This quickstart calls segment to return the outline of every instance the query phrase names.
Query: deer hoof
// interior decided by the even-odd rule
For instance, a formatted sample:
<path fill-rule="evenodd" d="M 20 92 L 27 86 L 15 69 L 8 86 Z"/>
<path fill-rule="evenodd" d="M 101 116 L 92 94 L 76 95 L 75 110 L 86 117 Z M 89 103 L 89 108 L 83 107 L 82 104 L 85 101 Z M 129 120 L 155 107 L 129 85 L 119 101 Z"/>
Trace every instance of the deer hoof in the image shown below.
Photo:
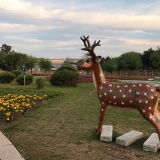
<path fill-rule="evenodd" d="M 100 135 L 101 133 L 101 131 L 97 129 L 96 132 L 97 135 Z"/>

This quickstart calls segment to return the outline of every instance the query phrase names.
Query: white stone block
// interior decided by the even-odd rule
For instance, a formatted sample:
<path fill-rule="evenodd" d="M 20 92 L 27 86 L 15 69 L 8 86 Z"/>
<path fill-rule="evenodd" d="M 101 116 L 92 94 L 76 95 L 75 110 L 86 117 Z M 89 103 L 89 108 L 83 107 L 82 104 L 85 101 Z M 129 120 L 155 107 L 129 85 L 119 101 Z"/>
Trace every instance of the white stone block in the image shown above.
<path fill-rule="evenodd" d="M 160 142 L 158 136 L 158 134 L 157 133 L 153 133 L 145 142 L 143 145 L 143 150 L 147 151 L 156 152 L 157 152 L 157 151 L 160 147 Z"/>
<path fill-rule="evenodd" d="M 133 131 L 127 133 L 121 136 L 116 138 L 116 143 L 122 145 L 123 146 L 127 146 L 133 143 L 137 140 L 143 138 L 143 132 L 141 132 L 133 130 Z"/>
<path fill-rule="evenodd" d="M 102 127 L 102 131 L 100 136 L 100 140 L 106 142 L 112 142 L 113 126 L 111 125 L 103 125 Z"/>

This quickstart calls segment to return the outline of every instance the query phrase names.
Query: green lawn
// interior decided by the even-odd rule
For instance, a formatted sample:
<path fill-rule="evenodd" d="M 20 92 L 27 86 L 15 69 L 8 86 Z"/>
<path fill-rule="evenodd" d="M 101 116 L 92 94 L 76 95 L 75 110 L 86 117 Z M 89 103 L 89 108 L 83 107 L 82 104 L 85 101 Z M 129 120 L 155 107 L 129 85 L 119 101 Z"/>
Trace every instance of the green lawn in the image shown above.
<path fill-rule="evenodd" d="M 99 115 L 99 103 L 93 83 L 80 83 L 76 88 L 65 88 L 52 86 L 47 82 L 43 90 L 36 89 L 35 83 L 28 86 L 19 86 L 14 82 L 9 85 L 4 85 L 0 84 L 0 93 L 3 94 L 11 93 L 22 94 L 47 94 L 52 98 L 46 103 L 34 110 L 30 112 L 20 120 L 17 122 L 11 122 L 13 125 L 1 131 L 12 141 L 12 142 L 17 148 L 26 160 L 67 160 L 65 159 L 74 160 L 99 160 L 103 159 L 112 160 L 134 160 L 138 159 L 145 160 L 150 159 L 159 160 L 160 156 L 160 152 L 156 153 L 150 153 L 142 151 L 143 143 L 155 130 L 152 125 L 142 118 L 138 111 L 134 110 L 125 110 L 118 108 L 109 107 L 106 113 L 104 124 L 109 124 L 114 126 L 114 138 L 112 143 L 105 143 L 100 141 L 95 131 L 98 123 Z M 136 130 L 144 132 L 144 138 L 138 141 L 127 148 L 120 146 L 115 143 L 115 138 L 120 135 L 132 130 Z"/>

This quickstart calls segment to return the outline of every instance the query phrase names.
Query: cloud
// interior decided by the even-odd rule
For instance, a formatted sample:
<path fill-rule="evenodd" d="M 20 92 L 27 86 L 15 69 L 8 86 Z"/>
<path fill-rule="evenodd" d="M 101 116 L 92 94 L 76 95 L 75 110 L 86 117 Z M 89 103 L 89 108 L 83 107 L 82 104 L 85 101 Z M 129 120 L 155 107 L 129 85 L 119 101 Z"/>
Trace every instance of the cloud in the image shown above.
<path fill-rule="evenodd" d="M 160 8 L 160 2 L 156 0 L 140 1 L 137 0 L 133 1 L 121 0 L 120 2 L 107 0 L 97 1 L 93 0 L 92 3 L 89 1 L 79 0 L 75 1 L 71 0 L 67 1 L 61 0 L 45 0 L 47 1 L 39 0 L 0 0 L 0 29 L 1 27 L 0 34 L 1 36 L 0 43 L 9 43 L 13 45 L 15 50 L 28 53 L 39 56 L 43 55 L 47 57 L 54 58 L 51 56 L 58 57 L 69 57 L 66 55 L 70 55 L 79 57 L 82 53 L 81 49 L 83 45 L 79 37 L 83 35 L 90 35 L 90 39 L 91 41 L 100 39 L 102 46 L 95 50 L 102 53 L 101 54 L 105 56 L 108 51 L 110 55 L 115 56 L 131 50 L 142 52 L 148 48 L 153 47 L 157 47 L 160 43 L 159 36 L 160 38 L 160 21 L 158 21 L 160 13 L 159 6 Z M 58 54 L 52 55 L 53 52 Z M 46 52 L 46 54 L 42 53 Z"/>
<path fill-rule="evenodd" d="M 16 24 L 4 23 L 0 23 L 0 25 L 1 31 L 0 32 L 27 32 L 38 30 L 36 29 L 38 28 L 34 25 L 28 25 Z"/>

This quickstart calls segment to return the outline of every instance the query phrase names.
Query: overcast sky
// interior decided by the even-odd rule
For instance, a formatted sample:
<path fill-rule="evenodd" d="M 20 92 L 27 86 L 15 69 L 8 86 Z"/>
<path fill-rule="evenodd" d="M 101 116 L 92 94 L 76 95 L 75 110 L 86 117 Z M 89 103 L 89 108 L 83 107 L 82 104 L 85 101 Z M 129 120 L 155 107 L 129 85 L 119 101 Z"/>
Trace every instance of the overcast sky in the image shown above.
<path fill-rule="evenodd" d="M 96 47 L 95 51 L 97 55 L 116 57 L 126 52 L 131 51 L 142 52 L 150 48 L 155 49 L 160 45 L 160 0 L 91 0 L 0 0 L 0 44 L 6 44 L 11 45 L 13 50 L 37 57 L 56 59 L 69 57 L 70 58 L 79 58 L 83 55 L 84 51 L 82 51 L 83 45 L 82 41 L 80 40 L 80 36 L 89 34 L 91 43 L 95 40 L 101 40 L 101 46 Z"/>

